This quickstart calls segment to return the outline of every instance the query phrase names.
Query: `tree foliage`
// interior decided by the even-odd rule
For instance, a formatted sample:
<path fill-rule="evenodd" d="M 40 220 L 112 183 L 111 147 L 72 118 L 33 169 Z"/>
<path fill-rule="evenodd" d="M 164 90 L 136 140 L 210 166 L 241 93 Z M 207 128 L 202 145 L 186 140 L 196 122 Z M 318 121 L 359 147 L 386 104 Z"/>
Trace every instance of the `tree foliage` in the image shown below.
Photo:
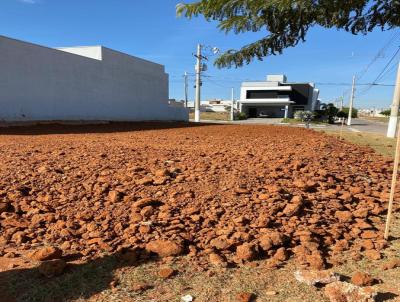
<path fill-rule="evenodd" d="M 324 109 L 323 107 L 324 113 L 328 120 L 328 123 L 332 124 L 333 123 L 334 123 L 335 118 L 337 115 L 339 111 L 339 109 L 338 108 L 333 105 L 335 104 L 330 103 L 326 105 L 325 104 Z"/>
<path fill-rule="evenodd" d="M 347 118 L 348 116 L 348 112 L 347 115 L 344 111 L 340 111 L 337 113 L 337 117 L 340 118 Z"/>
<path fill-rule="evenodd" d="M 269 55 L 281 54 L 285 48 L 296 46 L 300 42 L 305 41 L 306 35 L 310 28 L 317 25 L 327 28 L 333 28 L 342 29 L 353 34 L 365 34 L 376 28 L 384 30 L 400 26 L 400 0 L 201 0 L 196 2 L 177 5 L 177 14 L 190 18 L 202 15 L 209 21 L 217 21 L 219 29 L 227 33 L 232 32 L 237 34 L 248 32 L 260 32 L 266 35 L 262 38 L 248 45 L 243 46 L 240 50 L 229 50 L 220 56 L 215 63 L 219 67 L 238 67 L 251 62 L 254 57 L 260 60 Z"/>
<path fill-rule="evenodd" d="M 358 111 L 357 109 L 353 107 L 352 110 L 352 118 L 357 118 L 358 116 Z M 342 113 L 343 111 L 346 117 L 347 117 L 349 113 L 349 107 L 344 107 L 342 110 Z"/>

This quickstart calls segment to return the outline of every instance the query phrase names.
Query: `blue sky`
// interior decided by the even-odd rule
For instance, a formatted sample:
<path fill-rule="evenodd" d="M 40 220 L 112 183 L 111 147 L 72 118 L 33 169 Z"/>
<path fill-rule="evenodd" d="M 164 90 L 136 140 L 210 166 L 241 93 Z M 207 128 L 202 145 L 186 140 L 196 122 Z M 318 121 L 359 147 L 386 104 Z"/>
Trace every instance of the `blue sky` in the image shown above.
<path fill-rule="evenodd" d="M 225 50 L 239 47 L 262 36 L 259 32 L 236 35 L 232 34 L 226 35 L 218 31 L 214 23 L 208 23 L 201 18 L 190 20 L 175 17 L 175 6 L 180 0 L 84 0 L 0 0 L 0 34 L 19 39 L 52 47 L 86 45 L 102 45 L 163 64 L 170 76 L 170 98 L 183 99 L 183 73 L 186 71 L 193 74 L 195 59 L 192 55 L 198 42 Z M 281 55 L 268 57 L 263 62 L 255 61 L 247 66 L 237 69 L 217 69 L 212 66 L 212 56 L 203 86 L 202 99 L 217 98 L 230 98 L 230 87 L 234 87 L 238 97 L 241 80 L 263 80 L 267 74 L 285 73 L 290 81 L 307 81 L 321 83 L 351 83 L 352 75 L 361 71 L 368 65 L 378 52 L 397 31 L 376 31 L 366 36 L 355 36 L 341 31 L 313 28 L 308 34 L 306 42 L 294 48 L 288 49 Z M 355 107 L 388 107 L 392 99 L 393 87 L 375 87 L 361 94 L 365 87 L 360 86 L 357 91 Z M 400 40 L 398 36 L 369 69 L 359 83 L 371 83 L 384 67 L 400 45 Z M 340 97 L 350 87 L 317 85 L 321 91 L 321 100 L 327 101 Z M 395 78 L 395 64 L 399 59 L 398 55 L 389 71 L 380 82 L 393 85 Z M 190 76 L 189 96 L 192 100 L 194 93 L 193 83 L 195 79 Z M 348 102 L 348 92 L 345 96 L 345 102 Z"/>

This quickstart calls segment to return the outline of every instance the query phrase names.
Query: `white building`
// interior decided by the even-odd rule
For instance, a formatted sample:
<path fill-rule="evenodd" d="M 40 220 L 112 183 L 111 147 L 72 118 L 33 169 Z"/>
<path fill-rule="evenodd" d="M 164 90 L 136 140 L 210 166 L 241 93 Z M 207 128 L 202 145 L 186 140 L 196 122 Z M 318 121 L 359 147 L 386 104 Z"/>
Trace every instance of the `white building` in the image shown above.
<path fill-rule="evenodd" d="M 287 117 L 293 117 L 294 111 L 305 110 L 313 111 L 319 109 L 318 102 L 319 90 L 315 88 L 314 83 L 288 83 L 285 75 L 268 75 L 266 81 L 243 82 L 241 86 L 240 107 L 240 111 L 245 113 L 249 118 L 264 117 L 280 118 Z"/>
<path fill-rule="evenodd" d="M 76 120 L 133 121 L 156 120 L 188 120 L 188 111 L 184 108 L 173 107 L 168 105 L 169 93 L 169 81 L 164 66 L 100 46 L 63 48 L 54 49 L 0 36 L 0 121 L 33 121 Z"/>
<path fill-rule="evenodd" d="M 226 112 L 230 112 L 230 109 L 232 105 L 232 101 L 230 100 L 214 99 L 216 100 L 210 100 L 206 101 L 201 105 L 205 107 L 205 111 L 212 112 L 218 112 L 222 113 Z"/>

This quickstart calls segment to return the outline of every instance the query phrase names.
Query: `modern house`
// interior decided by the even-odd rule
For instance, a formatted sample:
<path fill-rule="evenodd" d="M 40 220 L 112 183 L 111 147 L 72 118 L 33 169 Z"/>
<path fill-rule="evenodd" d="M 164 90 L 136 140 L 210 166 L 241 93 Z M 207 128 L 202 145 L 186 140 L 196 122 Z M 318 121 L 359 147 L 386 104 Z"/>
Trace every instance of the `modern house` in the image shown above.
<path fill-rule="evenodd" d="M 169 105 L 169 78 L 163 65 L 151 62 L 101 46 L 60 48 L 56 49 L 50 48 L 0 36 L 0 122 L 19 121 L 133 121 L 160 120 L 188 120 L 188 109 Z"/>
<path fill-rule="evenodd" d="M 319 91 L 313 83 L 288 83 L 285 75 L 268 75 L 266 81 L 243 82 L 241 86 L 240 107 L 240 111 L 245 113 L 250 118 L 266 117 L 273 118 L 293 117 L 294 111 L 305 110 L 313 111 L 319 109 L 318 99 Z"/>

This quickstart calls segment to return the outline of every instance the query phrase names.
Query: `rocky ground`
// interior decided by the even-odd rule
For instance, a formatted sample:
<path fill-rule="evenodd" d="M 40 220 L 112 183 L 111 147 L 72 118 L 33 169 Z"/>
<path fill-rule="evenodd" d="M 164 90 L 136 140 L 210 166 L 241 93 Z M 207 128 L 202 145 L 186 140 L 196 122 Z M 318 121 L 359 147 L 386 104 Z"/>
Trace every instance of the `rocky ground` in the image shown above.
<path fill-rule="evenodd" d="M 365 258 L 379 260 L 388 244 L 382 237 L 391 173 L 391 160 L 383 158 L 368 148 L 356 146 L 329 136 L 305 129 L 270 126 L 247 126 L 219 125 L 189 126 L 185 124 L 148 124 L 139 125 L 125 124 L 88 126 L 45 126 L 26 129 L 0 129 L 0 256 L 4 259 L 27 259 L 31 261 L 40 261 L 43 275 L 52 276 L 63 270 L 66 262 L 91 260 L 103 255 L 116 254 L 124 261 L 135 264 L 154 256 L 163 257 L 186 255 L 199 266 L 231 267 L 265 258 L 265 265 L 271 268 L 281 267 L 290 257 L 298 267 L 318 270 L 337 265 L 344 261 L 344 253 L 356 261 Z M 9 269 L 25 265 L 15 260 Z M 396 200 L 395 210 L 400 209 Z"/>

